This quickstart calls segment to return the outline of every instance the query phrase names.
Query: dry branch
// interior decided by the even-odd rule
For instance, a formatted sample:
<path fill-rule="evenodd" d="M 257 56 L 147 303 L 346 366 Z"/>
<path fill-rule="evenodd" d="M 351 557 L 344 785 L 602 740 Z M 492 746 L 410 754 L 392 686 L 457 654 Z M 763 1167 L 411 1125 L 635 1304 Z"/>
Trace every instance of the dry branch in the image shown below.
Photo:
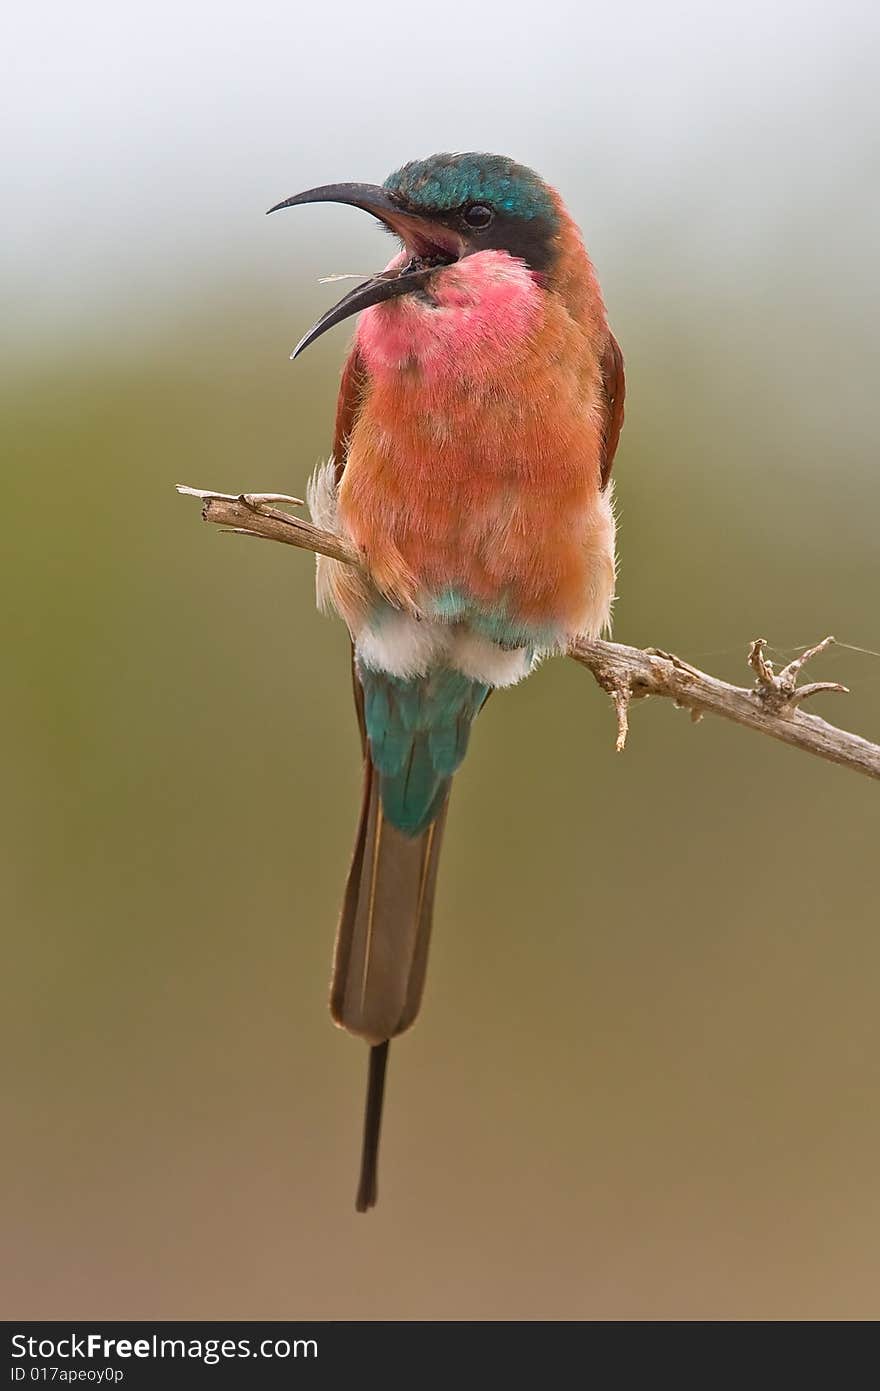
<path fill-rule="evenodd" d="M 618 723 L 617 749 L 622 750 L 626 741 L 631 700 L 653 695 L 671 698 L 677 706 L 688 709 L 696 721 L 705 713 L 715 714 L 868 776 L 880 779 L 880 746 L 799 709 L 801 702 L 821 692 L 847 692 L 839 683 L 816 682 L 798 687 L 797 679 L 804 664 L 827 649 L 835 640 L 829 636 L 776 673 L 765 655 L 766 640 L 753 641 L 748 660 L 756 676 L 754 688 L 737 687 L 706 674 L 672 654 L 653 648 L 643 650 L 601 640 L 582 640 L 572 646 L 570 656 L 589 669 L 614 702 Z M 356 566 L 361 563 L 357 549 L 347 541 L 277 508 L 274 504 L 302 505 L 300 500 L 277 494 L 220 494 L 179 485 L 178 491 L 201 499 L 203 518 L 233 532 L 278 541 Z"/>

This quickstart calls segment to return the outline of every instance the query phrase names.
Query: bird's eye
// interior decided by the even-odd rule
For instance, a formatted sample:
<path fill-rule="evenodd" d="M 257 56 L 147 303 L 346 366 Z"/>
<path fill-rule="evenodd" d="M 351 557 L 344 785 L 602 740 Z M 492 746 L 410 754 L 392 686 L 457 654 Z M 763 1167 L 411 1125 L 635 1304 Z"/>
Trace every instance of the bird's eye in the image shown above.
<path fill-rule="evenodd" d="M 494 219 L 494 211 L 486 205 L 476 203 L 467 207 L 463 213 L 463 219 L 467 226 L 474 230 L 482 230 L 488 227 Z"/>

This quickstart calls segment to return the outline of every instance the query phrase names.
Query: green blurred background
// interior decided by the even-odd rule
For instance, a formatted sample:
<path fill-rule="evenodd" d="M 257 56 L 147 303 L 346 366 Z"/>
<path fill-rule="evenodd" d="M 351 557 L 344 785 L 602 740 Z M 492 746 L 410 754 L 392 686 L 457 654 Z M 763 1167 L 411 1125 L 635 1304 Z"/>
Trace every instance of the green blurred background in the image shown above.
<path fill-rule="evenodd" d="M 857 776 L 709 718 L 696 727 L 664 701 L 636 706 L 626 754 L 614 755 L 612 712 L 587 673 L 560 660 L 488 707 L 453 795 L 424 1015 L 392 1052 L 379 1209 L 363 1218 L 352 1211 L 366 1050 L 332 1028 L 325 1008 L 332 936 L 357 813 L 359 765 L 343 627 L 315 614 L 309 556 L 216 533 L 172 485 L 299 491 L 328 444 L 344 329 L 289 365 L 287 349 L 336 292 L 317 276 L 383 264 L 388 246 L 360 213 L 318 207 L 263 221 L 264 207 L 315 182 L 381 178 L 402 160 L 449 147 L 505 150 L 556 182 L 584 227 L 628 365 L 628 418 L 617 466 L 621 564 L 616 637 L 672 649 L 721 676 L 745 682 L 748 640 L 763 634 L 784 654 L 825 634 L 880 651 L 877 594 L 876 7 L 758 4 L 482 5 L 479 14 L 414 15 L 398 0 L 316 7 L 86 3 L 34 5 L 7 18 L 3 395 L 5 653 L 2 863 L 6 1060 L 2 1309 L 6 1317 L 630 1318 L 873 1317 L 880 1315 L 880 1061 L 876 787 Z M 811 672 L 854 688 L 814 708 L 876 740 L 880 735 L 880 659 L 838 648 Z"/>

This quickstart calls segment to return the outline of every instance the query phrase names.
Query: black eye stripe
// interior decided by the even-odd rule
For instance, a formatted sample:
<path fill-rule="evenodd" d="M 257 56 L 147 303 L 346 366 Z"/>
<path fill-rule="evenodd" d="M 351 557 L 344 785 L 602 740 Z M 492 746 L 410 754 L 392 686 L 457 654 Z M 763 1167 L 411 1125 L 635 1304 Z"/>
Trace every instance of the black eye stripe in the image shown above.
<path fill-rule="evenodd" d="M 477 203 L 464 208 L 462 218 L 466 225 L 475 230 L 483 229 L 489 226 L 494 219 L 494 210 L 484 204 Z"/>

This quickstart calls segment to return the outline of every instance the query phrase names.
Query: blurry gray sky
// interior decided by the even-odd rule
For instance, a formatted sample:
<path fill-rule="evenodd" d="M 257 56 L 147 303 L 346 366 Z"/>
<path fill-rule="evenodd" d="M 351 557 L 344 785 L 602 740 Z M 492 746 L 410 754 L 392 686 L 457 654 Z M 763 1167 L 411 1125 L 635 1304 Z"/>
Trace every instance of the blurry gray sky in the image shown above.
<path fill-rule="evenodd" d="M 381 180 L 397 163 L 441 149 L 492 149 L 533 165 L 560 188 L 584 226 L 601 269 L 623 267 L 635 245 L 643 276 L 722 274 L 769 243 L 840 258 L 834 270 L 844 294 L 854 258 L 869 252 L 876 231 L 877 7 L 869 0 L 826 5 L 808 0 L 742 0 L 735 4 L 642 0 L 598 4 L 483 0 L 468 10 L 416 9 L 400 0 L 330 0 L 314 7 L 279 0 L 182 0 L 79 0 L 74 4 L 33 0 L 7 8 L 0 44 L 4 200 L 2 266 L 6 320 L 21 350 L 33 339 L 61 345 L 69 333 L 125 323 L 135 299 L 141 315 L 179 298 L 205 277 L 291 276 L 294 267 L 312 282 L 323 270 L 370 270 L 381 250 L 367 220 L 331 209 L 309 209 L 295 219 L 260 220 L 270 203 L 315 183 L 347 178 Z M 680 265 L 652 262 L 652 247 L 669 243 Z"/>

